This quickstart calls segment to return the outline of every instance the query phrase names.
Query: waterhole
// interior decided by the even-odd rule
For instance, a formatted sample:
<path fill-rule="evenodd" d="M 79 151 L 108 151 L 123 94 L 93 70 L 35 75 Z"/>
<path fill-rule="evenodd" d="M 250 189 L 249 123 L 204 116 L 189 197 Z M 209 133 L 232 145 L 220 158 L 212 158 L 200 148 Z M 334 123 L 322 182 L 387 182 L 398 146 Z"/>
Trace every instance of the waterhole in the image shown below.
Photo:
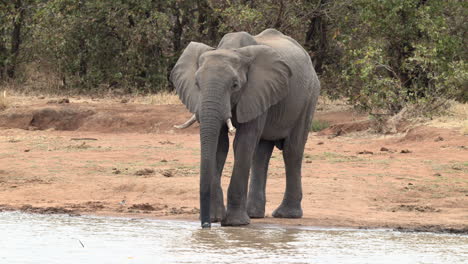
<path fill-rule="evenodd" d="M 14 212 L 1 212 L 0 217 L 0 263 L 113 263 L 275 263 L 468 263 L 468 235 L 424 233 L 405 233 L 388 230 L 366 230 L 331 228 L 296 228 L 280 226 L 259 225 L 237 228 L 215 226 L 209 230 L 202 230 L 196 222 L 85 216 L 71 217 L 67 215 L 45 215 Z"/>

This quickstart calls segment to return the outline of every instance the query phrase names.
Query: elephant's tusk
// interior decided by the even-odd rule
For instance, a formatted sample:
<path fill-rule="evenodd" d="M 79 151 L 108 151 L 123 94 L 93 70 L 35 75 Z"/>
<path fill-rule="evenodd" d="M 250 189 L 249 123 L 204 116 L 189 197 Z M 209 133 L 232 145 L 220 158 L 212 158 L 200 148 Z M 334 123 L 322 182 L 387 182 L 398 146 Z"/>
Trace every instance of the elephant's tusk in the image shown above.
<path fill-rule="evenodd" d="M 230 117 L 229 119 L 227 119 L 226 123 L 228 127 L 229 134 L 234 135 L 236 133 L 236 129 L 232 124 Z"/>
<path fill-rule="evenodd" d="M 195 124 L 196 119 L 196 115 L 193 115 L 191 118 L 184 123 L 180 125 L 174 125 L 174 127 L 180 129 L 184 129 L 190 127 L 194 122 Z"/>

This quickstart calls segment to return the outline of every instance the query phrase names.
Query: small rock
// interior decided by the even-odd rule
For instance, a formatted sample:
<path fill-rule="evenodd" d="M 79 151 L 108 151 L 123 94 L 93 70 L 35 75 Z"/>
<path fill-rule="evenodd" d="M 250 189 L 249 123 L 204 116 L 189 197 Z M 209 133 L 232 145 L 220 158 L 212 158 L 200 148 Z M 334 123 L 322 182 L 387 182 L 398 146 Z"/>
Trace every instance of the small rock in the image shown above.
<path fill-rule="evenodd" d="M 165 159 L 163 159 L 159 162 L 163 162 L 164 163 L 168 161 Z"/>
<path fill-rule="evenodd" d="M 380 151 L 386 152 L 391 151 L 389 149 L 385 147 L 381 147 Z"/>
<path fill-rule="evenodd" d="M 400 153 L 407 154 L 407 153 L 411 153 L 413 152 L 407 149 L 403 149 L 403 151 L 402 149 Z"/>
<path fill-rule="evenodd" d="M 312 161 L 308 160 L 306 160 L 305 163 L 312 163 Z"/>
<path fill-rule="evenodd" d="M 121 174 L 121 171 L 119 170 L 115 170 L 114 169 L 113 174 Z"/>
<path fill-rule="evenodd" d="M 440 136 L 439 136 L 434 140 L 435 142 L 444 141 L 444 138 Z"/>
<path fill-rule="evenodd" d="M 173 177 L 174 176 L 172 172 L 173 171 L 167 170 L 165 171 L 163 171 L 162 174 L 163 176 L 168 177 Z"/>
<path fill-rule="evenodd" d="M 318 142 L 317 145 L 323 145 L 325 143 L 323 142 Z"/>
<path fill-rule="evenodd" d="M 438 177 L 442 176 L 440 173 L 436 173 L 434 174 L 432 175 Z"/>
<path fill-rule="evenodd" d="M 459 171 L 463 170 L 460 166 L 456 165 L 452 165 L 452 167 L 450 167 L 454 170 L 461 170 Z"/>
<path fill-rule="evenodd" d="M 154 170 L 153 169 L 145 168 L 146 169 L 138 170 L 136 173 L 135 171 L 135 175 L 140 176 L 149 175 L 154 173 Z"/>
<path fill-rule="evenodd" d="M 167 144 L 170 145 L 176 144 L 168 140 L 164 140 L 166 141 L 159 141 L 160 144 L 165 145 Z"/>
<path fill-rule="evenodd" d="M 124 98 L 119 102 L 124 104 L 129 102 L 130 101 L 126 98 Z"/>
<path fill-rule="evenodd" d="M 409 187 L 410 186 L 414 185 L 412 183 L 408 183 Z"/>
<path fill-rule="evenodd" d="M 134 204 L 131 206 L 127 208 L 130 210 L 136 210 L 153 211 L 157 209 L 148 203 L 143 203 L 141 204 Z"/>
<path fill-rule="evenodd" d="M 24 152 L 30 152 L 30 149 L 25 149 Z"/>
<path fill-rule="evenodd" d="M 58 104 L 70 103 L 69 99 L 68 98 L 64 98 L 57 101 Z"/>
<path fill-rule="evenodd" d="M 39 96 L 38 99 L 45 99 L 45 96 Z"/>
<path fill-rule="evenodd" d="M 373 153 L 373 152 L 365 150 L 363 151 L 361 151 L 356 154 L 368 154 L 372 155 Z"/>

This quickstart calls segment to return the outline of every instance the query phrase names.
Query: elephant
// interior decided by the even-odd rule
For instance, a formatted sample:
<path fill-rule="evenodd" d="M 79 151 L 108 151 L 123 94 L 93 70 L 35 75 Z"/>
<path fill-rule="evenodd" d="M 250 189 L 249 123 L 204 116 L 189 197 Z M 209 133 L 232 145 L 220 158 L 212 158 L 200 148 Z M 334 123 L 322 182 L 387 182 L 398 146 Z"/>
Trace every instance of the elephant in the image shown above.
<path fill-rule="evenodd" d="M 274 29 L 267 29 L 257 35 L 253 36 L 246 32 L 227 33 L 216 48 L 197 42 L 191 42 L 183 51 L 170 74 L 170 78 L 180 99 L 194 116 L 179 128 L 187 127 L 197 121 L 200 123 L 200 218 L 203 229 L 211 227 L 211 223 L 221 221 L 221 226 L 238 226 L 250 224 L 250 218 L 264 218 L 266 200 L 265 189 L 269 161 L 275 146 L 282 151 L 286 174 L 286 187 L 282 202 L 272 215 L 279 218 L 302 218 L 302 203 L 301 168 L 304 150 L 315 108 L 320 91 L 320 83 L 308 54 L 298 42 Z M 231 180 L 227 192 L 227 208 L 225 209 L 221 184 L 221 176 L 229 149 L 229 134 L 235 134 L 233 143 L 234 155 L 234 162 Z"/>

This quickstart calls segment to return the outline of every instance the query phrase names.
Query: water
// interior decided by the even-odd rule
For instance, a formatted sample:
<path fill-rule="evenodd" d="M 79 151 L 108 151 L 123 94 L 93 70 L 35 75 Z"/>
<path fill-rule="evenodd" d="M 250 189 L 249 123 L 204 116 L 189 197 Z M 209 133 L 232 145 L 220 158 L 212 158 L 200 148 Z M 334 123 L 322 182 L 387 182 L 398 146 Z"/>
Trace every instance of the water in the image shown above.
<path fill-rule="evenodd" d="M 43 215 L 14 212 L 1 212 L 0 217 L 0 263 L 78 263 L 82 264 L 93 263 L 243 263 L 435 263 L 468 263 L 468 235 L 462 235 L 425 233 L 403 233 L 386 230 L 369 230 L 317 228 L 294 228 L 263 225 L 239 228 L 234 228 L 214 226 L 211 230 L 202 230 L 196 222 L 82 216 L 78 217 L 71 217 L 64 215 Z"/>

